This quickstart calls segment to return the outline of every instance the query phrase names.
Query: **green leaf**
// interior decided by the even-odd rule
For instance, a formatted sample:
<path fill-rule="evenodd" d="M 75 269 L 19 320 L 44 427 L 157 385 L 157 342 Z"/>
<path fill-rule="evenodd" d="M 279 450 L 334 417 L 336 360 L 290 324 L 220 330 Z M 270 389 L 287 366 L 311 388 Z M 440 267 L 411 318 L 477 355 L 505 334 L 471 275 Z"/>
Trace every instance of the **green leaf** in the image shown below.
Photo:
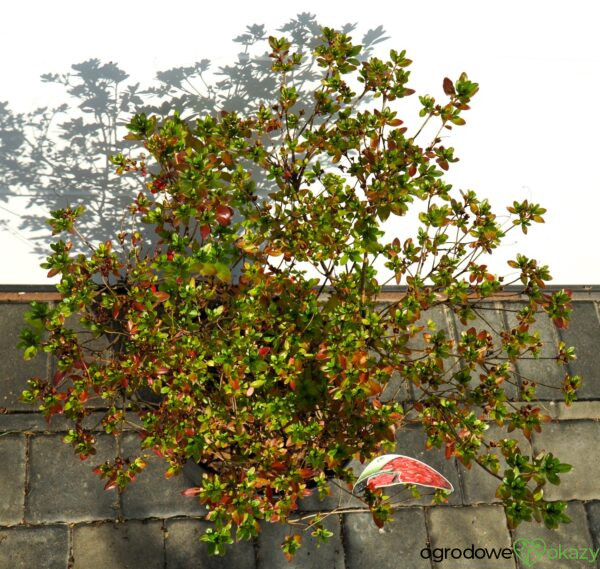
<path fill-rule="evenodd" d="M 216 275 L 218 279 L 224 282 L 231 282 L 231 272 L 230 268 L 226 264 L 220 263 L 216 263 L 214 266 Z"/>

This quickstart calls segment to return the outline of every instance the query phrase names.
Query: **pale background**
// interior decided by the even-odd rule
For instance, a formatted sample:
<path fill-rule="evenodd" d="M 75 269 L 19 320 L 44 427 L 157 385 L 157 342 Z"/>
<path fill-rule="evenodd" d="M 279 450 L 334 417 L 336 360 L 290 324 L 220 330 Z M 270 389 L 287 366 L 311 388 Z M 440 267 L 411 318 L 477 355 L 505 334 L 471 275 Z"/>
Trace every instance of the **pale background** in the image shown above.
<path fill-rule="evenodd" d="M 600 199 L 599 142 L 600 41 L 598 35 L 600 8 L 595 1 L 452 1 L 408 2 L 404 1 L 304 0 L 295 6 L 293 2 L 187 2 L 126 1 L 81 2 L 58 0 L 51 2 L 22 1 L 2 4 L 3 27 L 0 37 L 0 100 L 12 114 L 33 112 L 38 107 L 73 103 L 63 87 L 40 81 L 40 74 L 69 72 L 71 65 L 97 57 L 102 63 L 114 62 L 129 75 L 124 84 L 151 84 L 157 71 L 209 59 L 213 70 L 235 62 L 242 47 L 232 40 L 252 24 L 264 24 L 267 32 L 279 36 L 276 29 L 301 12 L 312 12 L 321 24 L 337 28 L 347 23 L 356 24 L 355 39 L 381 26 L 388 39 L 374 46 L 376 54 L 385 55 L 391 48 L 406 49 L 413 62 L 411 86 L 419 92 L 442 96 L 442 77 L 456 78 L 463 70 L 481 87 L 466 118 L 467 125 L 452 132 L 445 144 L 454 146 L 461 161 L 450 169 L 449 179 L 458 187 L 473 189 L 499 206 L 509 205 L 513 200 L 527 198 L 548 208 L 545 226 L 536 225 L 527 237 L 511 237 L 490 265 L 501 273 L 509 272 L 505 262 L 519 251 L 550 265 L 555 284 L 600 284 L 600 256 L 597 234 Z M 0 183 L 0 284 L 48 284 L 39 247 L 50 240 L 27 216 L 46 215 L 48 207 L 38 198 L 34 206 L 24 167 L 19 181 L 4 173 Z M 0 150 L 8 162 L 15 130 L 0 124 Z M 404 236 L 408 231 L 400 222 L 388 227 L 389 236 Z M 416 99 L 406 105 L 407 115 L 414 114 Z M 49 137 L 58 130 L 51 125 Z"/>

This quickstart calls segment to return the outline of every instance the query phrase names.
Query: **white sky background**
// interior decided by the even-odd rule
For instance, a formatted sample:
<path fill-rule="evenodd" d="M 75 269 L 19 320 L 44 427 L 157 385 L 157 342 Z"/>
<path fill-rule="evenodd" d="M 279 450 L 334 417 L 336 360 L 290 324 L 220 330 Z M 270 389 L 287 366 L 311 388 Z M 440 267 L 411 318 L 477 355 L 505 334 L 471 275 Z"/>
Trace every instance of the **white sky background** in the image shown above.
<path fill-rule="evenodd" d="M 512 234 L 490 267 L 503 274 L 510 271 L 504 262 L 518 251 L 549 265 L 556 284 L 600 284 L 600 241 L 598 234 L 600 203 L 599 133 L 600 73 L 600 5 L 594 1 L 470 1 L 326 0 L 231 2 L 180 1 L 171 5 L 151 0 L 87 2 L 58 0 L 52 2 L 23 0 L 2 5 L 3 26 L 0 36 L 0 101 L 7 101 L 13 111 L 27 112 L 45 104 L 65 102 L 64 90 L 38 80 L 42 72 L 67 73 L 71 65 L 94 57 L 116 63 L 130 75 L 128 82 L 150 83 L 157 71 L 210 58 L 213 68 L 234 62 L 241 46 L 231 41 L 250 24 L 263 24 L 276 36 L 278 27 L 300 12 L 313 12 L 321 23 L 334 27 L 357 22 L 356 40 L 368 30 L 382 25 L 390 39 L 379 45 L 377 53 L 384 56 L 390 48 L 405 49 L 412 60 L 410 85 L 419 93 L 442 97 L 441 81 L 445 75 L 455 80 L 463 70 L 481 87 L 465 117 L 468 125 L 453 130 L 444 145 L 454 147 L 460 162 L 452 166 L 448 178 L 457 188 L 472 189 L 502 209 L 516 199 L 528 199 L 547 207 L 546 225 L 535 225 L 527 236 Z M 31 235 L 19 227 L 19 215 L 25 211 L 26 198 L 11 196 L 0 202 L 0 217 L 7 225 L 0 228 L 0 284 L 47 284 L 46 271 L 38 267 L 43 259 L 32 253 Z M 401 219 L 396 218 L 387 235 L 405 237 Z M 415 103 L 407 105 L 407 116 L 414 115 Z"/>

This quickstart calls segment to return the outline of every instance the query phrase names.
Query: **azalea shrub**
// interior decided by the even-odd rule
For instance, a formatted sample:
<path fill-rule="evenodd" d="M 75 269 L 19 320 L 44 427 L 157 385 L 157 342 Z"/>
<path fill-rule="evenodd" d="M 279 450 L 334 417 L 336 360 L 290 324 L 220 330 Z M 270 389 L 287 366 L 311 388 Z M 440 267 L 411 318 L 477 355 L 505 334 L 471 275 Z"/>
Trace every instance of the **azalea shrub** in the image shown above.
<path fill-rule="evenodd" d="M 286 37 L 269 37 L 271 71 L 278 84 L 276 96 L 246 113 L 222 111 L 186 121 L 175 111 L 165 119 L 139 113 L 129 121 L 127 137 L 140 149 L 110 157 L 118 174 L 144 178 L 146 188 L 132 199 L 126 224 L 103 242 L 88 242 L 76 228 L 83 206 L 53 211 L 49 222 L 55 234 L 62 234 L 44 264 L 49 276 L 60 275 L 60 301 L 52 305 L 33 303 L 20 341 L 27 358 L 42 350 L 55 356 L 57 369 L 52 378 L 32 378 L 23 399 L 37 404 L 46 417 L 62 414 L 73 423 L 65 439 L 84 460 L 95 453 L 96 437 L 85 421 L 93 410 L 102 409 L 102 429 L 118 437 L 126 426 L 140 431 L 140 455 L 120 456 L 95 468 L 108 488 L 124 489 L 146 465 L 145 454 L 152 451 L 165 459 L 167 477 L 177 474 L 189 460 L 206 469 L 201 484 L 184 492 L 204 504 L 211 525 L 203 537 L 213 553 L 223 553 L 226 544 L 258 535 L 260 521 L 289 523 L 298 530 L 283 542 L 284 554 L 292 557 L 305 530 L 321 542 L 331 535 L 323 523 L 330 511 L 299 516 L 300 500 L 312 493 L 324 498 L 331 490 L 332 479 L 349 492 L 358 474 L 348 465 L 352 458 L 363 464 L 381 453 L 393 452 L 407 422 L 423 425 L 428 446 L 497 477 L 498 492 L 511 527 L 534 518 L 552 528 L 567 520 L 565 503 L 546 501 L 543 489 L 570 468 L 550 453 L 533 454 L 527 442 L 548 418 L 534 402 L 537 377 L 521 377 L 514 364 L 521 358 L 537 358 L 543 345 L 535 323 L 548 317 L 559 329 L 567 326 L 571 309 L 569 291 L 545 292 L 549 268 L 521 254 L 509 262 L 511 277 L 495 275 L 481 259 L 495 251 L 507 234 L 543 222 L 544 208 L 524 200 L 509 205 L 506 224 L 476 192 L 455 190 L 445 179 L 445 173 L 457 159 L 452 148 L 442 144 L 442 134 L 462 125 L 479 86 L 465 75 L 442 79 L 443 100 L 419 95 L 419 126 L 412 130 L 397 113 L 414 92 L 408 85 L 410 61 L 404 51 L 390 51 L 388 59 L 361 58 L 361 47 L 345 34 L 325 27 L 320 42 L 309 56 L 300 54 Z M 517 283 L 512 328 L 493 333 L 478 320 L 496 294 Z M 358 499 L 380 527 L 390 519 L 397 504 L 389 490 L 368 488 Z M 465 328 L 456 338 L 426 316 L 441 306 Z M 581 379 L 566 372 L 560 389 L 568 403 L 573 400 Z M 308 56 L 315 67 L 314 82 L 297 81 L 295 72 Z M 560 343 L 553 357 L 559 367 L 574 358 L 574 350 Z M 391 283 L 403 286 L 394 301 L 382 302 L 382 288 Z M 411 236 L 404 221 L 416 211 L 419 228 Z M 444 501 L 448 494 L 438 489 L 432 500 Z M 496 438 L 488 433 L 490 423 L 498 426 Z M 521 402 L 508 396 L 519 389 Z"/>

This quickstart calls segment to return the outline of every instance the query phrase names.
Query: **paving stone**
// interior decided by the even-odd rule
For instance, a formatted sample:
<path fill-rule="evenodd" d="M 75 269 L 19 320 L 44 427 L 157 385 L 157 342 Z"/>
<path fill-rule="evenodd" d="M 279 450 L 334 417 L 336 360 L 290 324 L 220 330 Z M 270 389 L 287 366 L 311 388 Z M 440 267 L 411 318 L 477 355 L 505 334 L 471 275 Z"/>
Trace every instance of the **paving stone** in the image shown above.
<path fill-rule="evenodd" d="M 443 330 L 448 334 L 448 322 L 445 310 L 443 306 L 437 306 L 422 313 L 421 317 L 415 324 L 415 326 L 423 327 L 423 330 L 416 335 L 408 344 L 408 347 L 415 350 L 423 350 L 425 343 L 423 337 L 423 333 L 428 332 L 427 323 L 429 319 L 435 323 L 436 331 Z M 383 402 L 394 400 L 404 402 L 414 399 L 414 394 L 415 388 L 406 381 L 395 371 L 380 397 Z M 382 304 L 381 309 L 386 305 Z"/>
<path fill-rule="evenodd" d="M 32 528 L 26 527 L 0 528 L 0 569 L 32 569 L 36 568 L 53 569 L 66 569 L 68 559 L 68 527 L 64 526 L 47 526 Z"/>
<path fill-rule="evenodd" d="M 164 538 L 161 521 L 135 521 L 131 520 L 124 523 L 106 523 L 75 526 L 73 533 L 73 569 L 105 568 L 109 569 L 162 569 L 164 565 Z"/>
<path fill-rule="evenodd" d="M 101 357 L 107 359 L 111 358 L 111 352 L 108 339 L 105 335 L 96 336 L 87 328 L 81 322 L 81 315 L 77 313 L 65 319 L 64 327 L 74 331 L 81 346 L 84 347 L 84 353 L 92 357 Z M 110 407 L 107 401 L 94 393 L 90 393 L 89 399 L 87 400 L 86 406 L 91 409 L 106 408 Z M 71 380 L 65 380 L 61 386 L 64 390 L 72 385 Z M 51 362 L 53 373 L 56 368 L 56 358 L 51 355 Z"/>
<path fill-rule="evenodd" d="M 355 497 L 346 490 L 346 484 L 340 480 L 334 479 L 328 483 L 331 490 L 330 495 L 321 500 L 316 489 L 313 489 L 311 495 L 298 501 L 299 511 L 305 512 L 328 511 L 337 508 L 364 507 L 364 503 Z M 350 465 L 357 475 L 365 467 L 357 461 L 353 461 Z"/>
<path fill-rule="evenodd" d="M 587 512 L 589 529 L 594 545 L 595 549 L 600 549 L 600 501 L 594 501 L 586 504 L 586 508 Z M 600 568 L 600 561 L 597 566 Z"/>
<path fill-rule="evenodd" d="M 382 402 L 397 401 L 403 403 L 414 399 L 412 386 L 406 381 L 402 377 L 396 370 L 391 375 L 381 394 L 380 398 Z"/>
<path fill-rule="evenodd" d="M 506 327 L 502 307 L 499 303 L 486 302 L 480 303 L 475 308 L 477 317 L 473 320 L 468 321 L 466 325 L 461 323 L 457 315 L 453 313 L 452 315 L 457 333 L 456 338 L 460 341 L 461 334 L 471 328 L 475 328 L 478 331 L 486 330 L 491 334 L 495 350 L 502 346 L 501 333 Z M 505 382 L 503 386 L 508 399 L 513 400 L 517 400 L 519 396 L 519 389 L 517 385 L 511 383 Z M 471 373 L 471 385 L 474 386 L 478 385 L 480 381 L 479 376 L 485 372 L 481 366 L 477 365 Z M 498 360 L 490 359 L 489 362 L 505 363 Z"/>
<path fill-rule="evenodd" d="M 24 511 L 25 472 L 26 464 L 26 438 L 22 435 L 6 435 L 0 437 L 0 525 L 11 525 L 20 523 L 23 519 Z"/>
<path fill-rule="evenodd" d="M 506 328 L 502 311 L 501 306 L 493 302 L 482 302 L 473 307 L 476 314 L 476 319 L 468 321 L 466 325 L 461 322 L 456 314 L 452 312 L 452 316 L 459 338 L 461 333 L 473 327 L 479 330 L 486 330 L 490 332 L 492 336 L 495 346 L 501 342 L 500 332 Z"/>
<path fill-rule="evenodd" d="M 65 417 L 61 415 L 55 415 L 49 423 L 39 412 L 32 412 L 30 413 L 12 413 L 0 414 L 0 432 L 12 432 L 16 431 L 39 432 L 54 432 L 67 430 L 67 421 Z"/>
<path fill-rule="evenodd" d="M 427 326 L 429 321 L 434 322 L 434 331 L 436 332 L 444 331 L 448 338 L 450 331 L 449 322 L 446 309 L 443 306 L 439 305 L 422 312 L 420 318 L 414 325 L 418 327 L 422 327 L 422 330 L 413 338 L 408 342 L 408 346 L 416 350 L 423 350 L 427 345 L 422 334 L 431 333 L 431 329 Z"/>
<path fill-rule="evenodd" d="M 411 385 L 407 382 L 396 372 L 394 372 L 385 386 L 380 396 L 380 399 L 385 402 L 391 401 L 393 400 L 401 402 L 405 402 L 413 399 L 413 394 Z M 389 303 L 382 303 L 377 305 L 377 309 L 381 310 L 389 306 Z M 377 358 L 378 354 L 374 351 L 370 351 L 370 356 Z"/>
<path fill-rule="evenodd" d="M 501 502 L 495 495 L 497 489 L 501 481 L 476 464 L 473 464 L 469 470 L 460 463 L 458 464 L 463 486 L 465 504 L 487 504 Z M 527 441 L 520 431 L 515 431 L 508 433 L 495 424 L 491 424 L 486 432 L 486 440 L 496 440 L 508 438 L 517 440 L 523 453 L 530 455 L 532 454 L 531 444 Z M 499 451 L 497 454 L 500 460 L 500 469 L 498 474 L 502 476 L 507 464 Z"/>
<path fill-rule="evenodd" d="M 352 494 L 348 488 L 346 483 L 338 479 L 332 479 L 327 483 L 332 493 L 320 500 L 317 489 L 313 489 L 311 495 L 298 501 L 299 511 L 305 512 L 330 511 L 336 508 L 350 508 L 365 507 L 365 503 Z M 354 459 L 349 462 L 348 466 L 354 473 L 357 478 L 365 467 L 357 460 Z"/>
<path fill-rule="evenodd" d="M 167 520 L 166 525 L 166 569 L 188 569 L 193 566 L 204 569 L 255 569 L 255 557 L 253 544 L 250 540 L 235 543 L 228 547 L 227 552 L 223 557 L 209 555 L 206 542 L 200 541 L 200 537 L 211 524 L 200 519 L 187 519 L 183 520 Z M 276 544 L 272 544 L 275 549 Z"/>
<path fill-rule="evenodd" d="M 569 407 L 563 402 L 558 402 L 558 420 L 578 420 L 583 419 L 596 420 L 596 421 L 600 420 L 600 401 L 575 401 Z"/>
<path fill-rule="evenodd" d="M 433 566 L 445 569 L 512 569 L 516 567 L 511 546 L 510 535 L 507 528 L 503 508 L 499 506 L 488 505 L 457 508 L 431 508 L 428 513 L 429 523 L 429 532 L 431 540 L 431 551 L 434 562 Z M 493 547 L 501 558 L 466 559 L 462 553 L 460 558 L 452 558 L 452 549 L 468 550 L 473 545 L 474 554 L 477 549 L 486 549 L 490 555 Z M 502 553 L 506 553 L 506 558 L 502 557 Z M 444 553 L 446 558 L 442 559 Z"/>
<path fill-rule="evenodd" d="M 73 522 L 115 518 L 119 498 L 116 491 L 104 491 L 104 482 L 92 472 L 94 467 L 115 456 L 114 439 L 106 434 L 98 436 L 97 454 L 82 462 L 74 453 L 72 446 L 63 443 L 61 435 L 40 435 L 32 437 L 30 444 L 29 475 L 29 492 L 26 498 L 26 521 L 36 523 L 45 522 L 68 521 Z"/>
<path fill-rule="evenodd" d="M 344 539 L 346 555 L 346 569 L 361 569 L 372 567 L 379 569 L 396 569 L 400 567 L 408 567 L 416 569 L 430 569 L 430 561 L 419 554 L 427 546 L 428 538 L 425 523 L 424 514 L 422 508 L 404 508 L 393 512 L 394 521 L 385 525 L 381 531 L 375 526 L 371 514 L 350 514 L 344 516 Z"/>
<path fill-rule="evenodd" d="M 204 477 L 204 475 L 207 471 L 199 465 L 188 460 L 183 466 L 182 470 L 182 474 L 187 482 L 187 487 L 192 486 L 200 486 Z"/>
<path fill-rule="evenodd" d="M 563 399 L 560 389 L 566 371 L 565 367 L 557 364 L 555 360 L 542 358 L 554 358 L 557 354 L 557 347 L 560 340 L 552 321 L 542 312 L 537 315 L 536 322 L 531 326 L 530 333 L 538 331 L 543 345 L 537 359 L 529 354 L 517 362 L 517 369 L 522 378 L 539 382 L 536 389 L 536 398 L 540 400 L 558 400 Z M 520 310 L 527 304 L 519 302 L 504 303 L 504 308 L 510 330 L 517 325 L 516 311 Z"/>
<path fill-rule="evenodd" d="M 566 406 L 564 402 L 552 400 L 536 400 L 531 402 L 523 401 L 515 401 L 510 403 L 513 410 L 527 406 L 539 407 L 544 415 L 548 416 L 553 420 L 558 420 L 562 408 Z M 583 415 L 586 412 L 582 407 L 579 413 Z M 581 416 L 577 418 L 589 418 Z M 594 402 L 583 402 L 585 404 Z M 583 403 L 581 402 L 575 402 L 578 403 Z"/>
<path fill-rule="evenodd" d="M 192 485 L 180 474 L 170 479 L 165 479 L 165 472 L 168 466 L 165 460 L 158 457 L 149 451 L 140 451 L 139 443 L 141 439 L 134 433 L 126 433 L 123 437 L 123 452 L 125 456 L 137 456 L 142 452 L 147 456 L 147 466 L 138 476 L 136 480 L 126 488 L 122 495 L 123 512 L 126 518 L 168 517 L 187 514 L 196 515 L 201 515 L 204 510 L 199 503 L 197 498 L 181 496 L 181 492 Z"/>
<path fill-rule="evenodd" d="M 0 432 L 25 431 L 35 433 L 46 433 L 65 432 L 73 427 L 72 423 L 63 415 L 54 415 L 49 422 L 39 412 L 21 413 L 12 413 L 0 414 Z M 104 412 L 100 411 L 94 411 L 83 420 L 83 427 L 96 432 L 105 432 L 100 422 L 104 416 Z M 127 413 L 126 418 L 135 423 L 140 424 L 139 418 L 134 413 Z M 129 424 L 124 424 L 123 431 L 134 430 Z"/>
<path fill-rule="evenodd" d="M 342 544 L 340 523 L 337 516 L 330 516 L 324 520 L 324 526 L 334 534 L 327 542 L 318 547 L 315 539 L 310 536 L 308 531 L 302 534 L 302 545 L 291 562 L 286 561 L 280 546 L 285 537 L 294 533 L 291 527 L 283 524 L 263 523 L 261 529 L 258 540 L 258 569 L 345 569 L 343 545 Z M 302 533 L 297 529 L 295 533 Z"/>
<path fill-rule="evenodd" d="M 107 337 L 103 335 L 98 336 L 96 335 L 81 323 L 81 314 L 73 314 L 65 319 L 64 326 L 73 330 L 74 330 L 82 346 L 88 350 L 94 352 L 104 352 L 102 355 L 106 357 L 109 349 L 109 341 Z"/>
<path fill-rule="evenodd" d="M 580 375 L 583 379 L 583 383 L 578 393 L 579 399 L 600 399 L 600 375 L 598 357 L 600 349 L 600 322 L 593 302 L 573 302 L 573 311 L 571 315 L 571 321 L 568 329 L 560 331 L 560 335 L 568 346 L 576 347 L 577 360 L 569 364 L 572 373 Z"/>
<path fill-rule="evenodd" d="M 451 331 L 449 318 L 446 309 L 442 306 L 437 306 L 421 313 L 421 318 L 414 324 L 424 329 L 408 342 L 407 347 L 417 351 L 415 355 L 419 355 L 422 350 L 426 347 L 426 343 L 423 337 L 423 334 L 432 332 L 428 326 L 428 321 L 432 321 L 435 326 L 434 328 L 435 332 L 444 331 L 447 338 L 451 338 L 453 335 Z M 423 392 L 418 386 L 411 386 L 415 399 L 421 398 Z"/>
<path fill-rule="evenodd" d="M 548 484 L 545 490 L 545 498 L 552 500 L 593 499 L 598 497 L 598 479 L 600 479 L 600 460 L 598 460 L 598 446 L 597 442 L 600 435 L 600 423 L 592 421 L 570 421 L 545 425 L 540 434 L 534 433 L 534 447 L 538 453 L 542 450 L 551 452 L 562 461 L 573 466 L 572 471 L 561 476 L 561 483 L 558 487 Z"/>
<path fill-rule="evenodd" d="M 20 330 L 25 327 L 24 314 L 29 308 L 29 304 L 0 304 L 0 328 L 2 332 L 0 336 L 0 353 L 2 357 L 0 363 L 0 408 L 5 408 L 11 410 L 31 410 L 36 408 L 18 400 L 23 390 L 28 388 L 27 380 L 34 376 L 45 378 L 47 374 L 47 355 L 43 352 L 27 362 L 23 358 L 23 352 L 17 345 L 19 338 Z"/>
<path fill-rule="evenodd" d="M 555 530 L 549 530 L 543 524 L 531 523 L 523 523 L 515 530 L 514 543 L 517 548 L 521 545 L 525 547 L 518 559 L 518 568 L 526 569 L 535 563 L 535 569 L 554 569 L 558 567 L 572 569 L 590 568 L 595 566 L 591 559 L 590 551 L 595 549 L 588 529 L 586 513 L 583 504 L 576 502 L 571 502 L 568 506 L 567 513 L 572 521 L 568 524 L 562 524 Z M 587 549 L 585 559 L 567 557 L 571 554 L 581 556 L 581 549 Z M 571 550 L 562 557 L 557 557 L 567 549 Z"/>

